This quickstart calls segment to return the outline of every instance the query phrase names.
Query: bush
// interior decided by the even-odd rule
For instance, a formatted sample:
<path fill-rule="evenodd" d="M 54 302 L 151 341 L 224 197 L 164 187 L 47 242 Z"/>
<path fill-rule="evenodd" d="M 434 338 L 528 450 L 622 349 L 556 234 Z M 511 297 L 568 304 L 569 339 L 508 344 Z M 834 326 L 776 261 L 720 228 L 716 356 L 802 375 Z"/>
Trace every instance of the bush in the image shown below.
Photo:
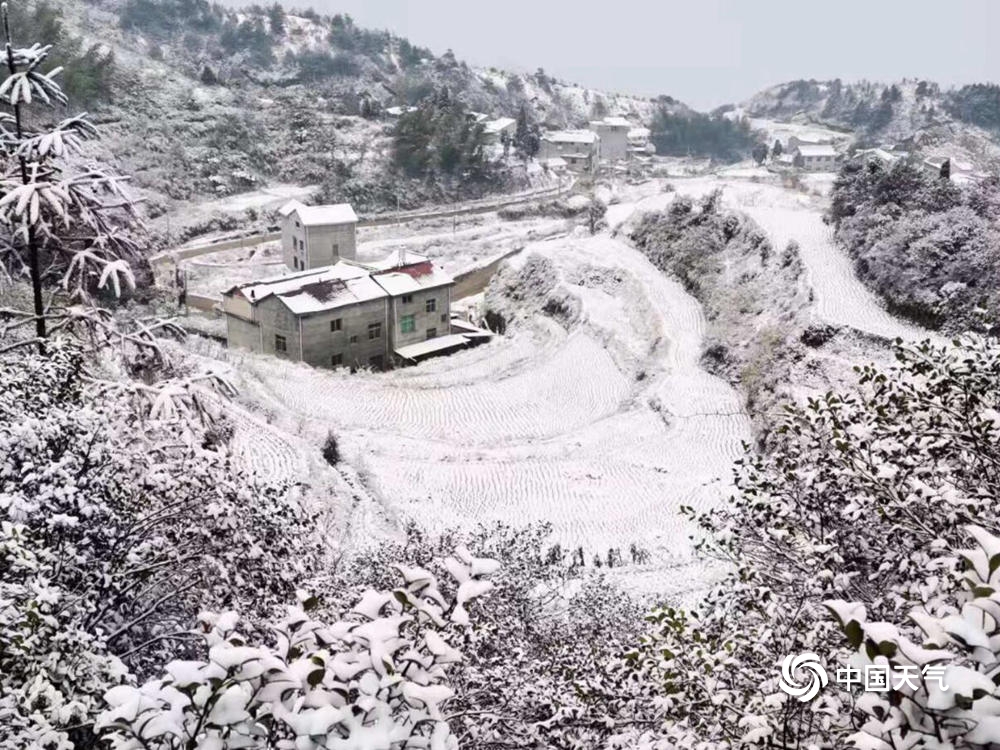
<path fill-rule="evenodd" d="M 877 162 L 851 161 L 843 167 L 834 186 L 830 216 L 836 227 L 835 236 L 853 258 L 859 277 L 885 298 L 890 309 L 928 327 L 957 331 L 994 325 L 1000 310 L 994 290 L 1000 285 L 1000 228 L 995 221 L 995 208 L 1000 202 L 1000 188 L 994 180 L 963 190 L 947 179 L 931 178 L 909 164 L 901 163 L 887 169 Z"/>
<path fill-rule="evenodd" d="M 329 465 L 336 466 L 340 460 L 339 444 L 337 438 L 331 430 L 325 439 L 322 449 L 322 455 Z"/>

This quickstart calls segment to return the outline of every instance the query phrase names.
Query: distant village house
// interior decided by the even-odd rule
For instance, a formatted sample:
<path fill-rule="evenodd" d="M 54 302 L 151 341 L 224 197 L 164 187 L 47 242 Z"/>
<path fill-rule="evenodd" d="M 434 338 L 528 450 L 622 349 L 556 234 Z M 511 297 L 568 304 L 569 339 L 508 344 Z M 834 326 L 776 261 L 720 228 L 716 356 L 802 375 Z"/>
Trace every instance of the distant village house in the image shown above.
<path fill-rule="evenodd" d="M 590 122 L 590 129 L 599 136 L 599 158 L 603 161 L 624 161 L 628 155 L 628 135 L 633 126 L 626 118 L 618 116 L 610 116 L 600 120 Z"/>
<path fill-rule="evenodd" d="M 809 171 L 832 171 L 836 168 L 837 150 L 831 145 L 800 144 L 795 146 L 792 152 L 792 163 L 799 168 Z"/>
<path fill-rule="evenodd" d="M 538 156 L 539 160 L 558 158 L 563 159 L 570 170 L 581 172 L 592 172 L 596 167 L 600 153 L 600 139 L 597 133 L 591 130 L 565 130 L 548 132 L 542 137 Z"/>
<path fill-rule="evenodd" d="M 504 140 L 512 140 L 516 131 L 516 120 L 505 117 L 489 120 L 484 123 L 484 134 L 487 145 L 498 145 L 504 142 Z"/>

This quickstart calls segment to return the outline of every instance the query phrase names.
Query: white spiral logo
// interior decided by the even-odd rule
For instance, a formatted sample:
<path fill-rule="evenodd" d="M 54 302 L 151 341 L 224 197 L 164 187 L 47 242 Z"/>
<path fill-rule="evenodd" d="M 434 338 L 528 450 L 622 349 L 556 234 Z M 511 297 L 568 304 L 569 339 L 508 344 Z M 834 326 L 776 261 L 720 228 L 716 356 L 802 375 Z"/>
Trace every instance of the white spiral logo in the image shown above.
<path fill-rule="evenodd" d="M 817 655 L 813 653 L 803 653 L 797 656 L 789 655 L 783 660 L 779 681 L 779 686 L 782 691 L 802 702 L 808 702 L 815 698 L 818 694 L 828 683 L 828 676 Z M 807 684 L 800 684 L 795 678 L 796 674 L 800 669 L 812 673 Z"/>

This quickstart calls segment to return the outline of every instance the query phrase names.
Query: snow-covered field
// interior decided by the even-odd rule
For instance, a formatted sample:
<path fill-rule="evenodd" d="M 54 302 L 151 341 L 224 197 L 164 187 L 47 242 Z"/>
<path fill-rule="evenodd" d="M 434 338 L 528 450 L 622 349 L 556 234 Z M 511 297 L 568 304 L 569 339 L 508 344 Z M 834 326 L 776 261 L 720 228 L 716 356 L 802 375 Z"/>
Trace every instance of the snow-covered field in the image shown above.
<path fill-rule="evenodd" d="M 426 226 L 408 236 L 383 229 L 358 251 L 378 254 L 403 242 L 454 266 L 467 257 L 523 243 L 525 249 L 512 261 L 514 272 L 534 259 L 551 277 L 540 280 L 542 299 L 533 299 L 530 285 L 513 309 L 523 313 L 508 334 L 478 348 L 385 374 L 333 372 L 248 354 L 228 353 L 245 405 L 256 414 L 238 418 L 236 448 L 252 468 L 274 475 L 299 476 L 341 498 L 346 486 L 351 497 L 352 538 L 369 540 L 412 517 L 433 530 L 489 522 L 551 521 L 556 539 L 568 547 L 582 546 L 588 558 L 620 547 L 626 560 L 631 544 L 652 552 L 650 564 L 625 566 L 614 573 L 635 590 L 678 596 L 704 587 L 714 570 L 693 556 L 688 536 L 693 530 L 677 511 L 684 504 L 706 511 L 729 491 L 731 464 L 751 436 L 739 393 L 700 368 L 704 320 L 697 302 L 620 237 L 640 212 L 663 209 L 678 193 L 699 196 L 721 186 L 726 203 L 756 220 L 779 248 L 796 239 L 813 286 L 817 319 L 885 337 L 923 338 L 927 333 L 893 319 L 853 275 L 850 262 L 834 245 L 817 197 L 772 182 L 715 176 L 671 180 L 676 192 L 663 192 L 663 180 L 612 188 L 617 201 L 607 211 L 609 230 L 591 238 L 579 230 L 551 240 L 537 236 L 548 220 L 504 223 L 482 218 L 453 233 Z M 317 456 L 329 430 L 338 436 L 345 461 L 335 482 Z M 546 298 L 561 300 L 564 314 L 556 318 L 539 311 Z"/>
<path fill-rule="evenodd" d="M 296 447 L 311 446 L 315 454 L 329 429 L 338 435 L 347 462 L 364 478 L 367 500 L 390 519 L 417 518 L 433 529 L 495 521 L 514 523 L 551 521 L 557 540 L 569 547 L 583 546 L 588 557 L 619 547 L 627 560 L 632 543 L 654 554 L 651 564 L 622 571 L 633 587 L 677 595 L 706 584 L 706 565 L 693 559 L 688 536 L 693 530 L 678 512 L 682 504 L 705 510 L 721 500 L 728 488 L 730 466 L 751 434 L 737 392 L 699 368 L 703 319 L 696 302 L 625 243 L 600 234 L 528 243 L 518 262 L 535 255 L 551 261 L 557 291 L 577 301 L 579 313 L 563 326 L 543 314 L 534 315 L 511 334 L 475 349 L 391 373 L 348 375 L 246 354 L 232 360 L 245 402 L 270 416 L 267 429 L 289 432 Z M 260 440 L 260 456 L 255 455 L 260 422 L 246 420 L 237 425 L 237 445 L 250 464 L 275 473 L 303 471 L 302 458 L 268 440 Z"/>

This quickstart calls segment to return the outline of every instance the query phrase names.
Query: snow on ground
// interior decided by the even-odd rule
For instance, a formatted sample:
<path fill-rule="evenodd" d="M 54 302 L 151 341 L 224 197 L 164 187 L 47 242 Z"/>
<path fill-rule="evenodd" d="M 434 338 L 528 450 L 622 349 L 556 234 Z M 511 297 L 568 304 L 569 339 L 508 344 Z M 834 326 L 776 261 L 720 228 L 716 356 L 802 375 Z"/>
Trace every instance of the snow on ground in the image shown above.
<path fill-rule="evenodd" d="M 827 128 L 818 124 L 806 122 L 783 122 L 762 118 L 750 118 L 751 129 L 763 131 L 766 135 L 766 141 L 770 147 L 777 139 L 786 147 L 789 138 L 793 136 L 806 140 L 816 141 L 827 140 L 834 143 L 839 143 L 847 141 L 853 138 L 853 134 Z"/>
<path fill-rule="evenodd" d="M 521 243 L 526 247 L 511 262 L 516 270 L 535 256 L 547 262 L 553 276 L 549 296 L 570 301 L 560 322 L 530 306 L 530 293 L 521 302 L 525 316 L 503 336 L 477 348 L 388 373 L 331 372 L 258 355 L 226 353 L 251 414 L 237 421 L 236 451 L 253 467 L 268 474 L 298 476 L 340 498 L 349 491 L 351 538 L 370 541 L 410 517 L 433 530 L 489 522 L 551 521 L 556 539 L 568 547 L 583 546 L 588 557 L 635 544 L 654 554 L 648 566 L 628 565 L 611 573 L 630 589 L 681 598 L 703 589 L 718 570 L 693 556 L 688 536 L 693 530 L 677 511 L 681 504 L 707 511 L 729 493 L 732 463 L 751 434 L 738 392 L 700 368 L 704 319 L 696 301 L 616 235 L 642 211 L 663 210 L 678 193 L 697 197 L 721 186 L 726 204 L 749 215 L 770 235 L 776 247 L 797 240 L 815 293 L 815 314 L 821 320 L 884 337 L 924 338 L 928 333 L 892 318 L 854 275 L 849 259 L 833 244 L 830 228 L 822 222 L 822 201 L 801 191 L 755 179 L 701 177 L 670 180 L 677 192 L 663 192 L 664 180 L 612 187 L 621 200 L 607 209 L 608 233 L 540 239 L 542 219 L 504 223 L 482 218 L 452 234 L 424 224 L 418 233 L 380 228 L 358 254 L 377 253 L 406 242 L 437 250 L 443 263 Z M 315 479 L 329 471 L 316 457 L 329 430 L 338 437 L 344 459 L 337 481 Z"/>
<path fill-rule="evenodd" d="M 247 401 L 272 416 L 271 426 L 295 435 L 296 444 L 318 448 L 329 429 L 339 437 L 346 460 L 362 476 L 373 503 L 391 518 L 415 517 L 432 529 L 500 520 L 515 524 L 552 521 L 557 539 L 568 547 L 583 546 L 589 558 L 618 546 L 626 558 L 631 543 L 653 552 L 652 564 L 618 572 L 632 585 L 676 596 L 705 585 L 711 570 L 693 558 L 688 536 L 693 530 L 677 511 L 682 504 L 705 510 L 725 497 L 732 463 L 751 433 L 737 392 L 699 367 L 703 321 L 698 304 L 631 247 L 606 235 L 529 243 L 521 257 L 543 256 L 557 268 L 559 288 L 579 302 L 580 315 L 565 326 L 540 313 L 508 335 L 486 345 L 414 367 L 381 374 L 330 372 L 269 358 L 243 354 L 235 373 Z M 241 450 L 254 451 L 256 428 L 251 424 L 239 428 Z M 278 449 L 263 442 L 259 461 L 265 468 L 292 458 L 272 458 Z"/>

